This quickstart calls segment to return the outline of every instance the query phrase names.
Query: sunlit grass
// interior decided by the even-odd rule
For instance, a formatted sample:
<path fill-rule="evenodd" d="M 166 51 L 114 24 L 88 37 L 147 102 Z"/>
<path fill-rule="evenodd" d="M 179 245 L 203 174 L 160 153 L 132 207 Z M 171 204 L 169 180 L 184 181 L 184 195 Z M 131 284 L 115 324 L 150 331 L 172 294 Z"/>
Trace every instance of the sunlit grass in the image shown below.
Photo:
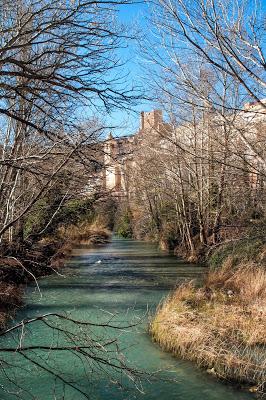
<path fill-rule="evenodd" d="M 150 331 L 154 340 L 158 342 L 163 348 L 183 358 L 195 361 L 198 365 L 206 368 L 218 377 L 229 380 L 247 383 L 256 386 L 255 391 L 262 392 L 265 388 L 266 370 L 266 271 L 262 267 L 257 267 L 251 263 L 240 266 L 234 271 L 229 258 L 220 270 L 216 270 L 209 273 L 202 288 L 196 288 L 192 282 L 181 285 L 160 305 L 154 318 L 150 325 Z"/>

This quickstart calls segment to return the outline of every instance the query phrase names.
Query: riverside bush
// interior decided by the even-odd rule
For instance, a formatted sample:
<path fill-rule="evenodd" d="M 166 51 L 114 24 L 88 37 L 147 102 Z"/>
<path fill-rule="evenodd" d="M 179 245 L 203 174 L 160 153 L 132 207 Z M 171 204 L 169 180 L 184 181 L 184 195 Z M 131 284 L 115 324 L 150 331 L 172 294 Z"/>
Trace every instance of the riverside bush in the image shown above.
<path fill-rule="evenodd" d="M 234 241 L 222 245 L 215 250 L 210 257 L 208 262 L 211 268 L 220 268 L 227 258 L 230 256 L 232 263 L 232 267 L 234 267 L 245 261 L 252 261 L 256 260 L 259 264 L 261 260 L 261 255 L 265 248 L 265 242 L 264 238 L 246 238 Z"/>
<path fill-rule="evenodd" d="M 25 223 L 24 233 L 25 237 L 35 235 L 42 231 L 49 222 L 52 214 L 56 212 L 53 219 L 53 223 L 46 228 L 44 234 L 47 235 L 51 235 L 55 234 L 59 227 L 79 224 L 85 221 L 88 223 L 92 223 L 95 217 L 95 213 L 92 199 L 76 199 L 68 201 L 60 207 L 56 213 L 59 204 L 56 199 L 49 199 L 46 197 L 37 202 L 31 213 L 29 215 Z"/>
<path fill-rule="evenodd" d="M 117 222 L 115 229 L 116 229 L 117 234 L 125 238 L 132 238 L 133 234 L 132 225 L 132 215 L 129 209 L 126 209 L 121 215 Z"/>

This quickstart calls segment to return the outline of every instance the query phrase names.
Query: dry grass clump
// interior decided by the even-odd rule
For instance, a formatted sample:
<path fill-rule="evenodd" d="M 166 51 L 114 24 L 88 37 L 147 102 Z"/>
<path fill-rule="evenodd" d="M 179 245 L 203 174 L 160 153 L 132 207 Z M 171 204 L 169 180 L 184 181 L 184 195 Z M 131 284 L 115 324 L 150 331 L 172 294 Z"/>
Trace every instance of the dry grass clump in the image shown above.
<path fill-rule="evenodd" d="M 107 242 L 111 236 L 111 232 L 107 229 L 105 227 L 99 226 L 98 227 L 96 223 L 90 224 L 86 222 L 78 225 L 71 225 L 67 227 L 60 228 L 58 232 L 58 237 L 56 243 L 58 248 L 55 248 L 50 258 L 50 265 L 54 270 L 59 269 L 63 267 L 66 259 L 70 254 L 73 248 L 77 243 L 94 244 L 102 244 Z M 54 239 L 49 240 L 49 238 L 44 239 L 46 240 L 42 240 L 42 245 L 44 245 L 52 247 Z M 61 242 L 60 246 L 57 245 Z"/>
<path fill-rule="evenodd" d="M 44 238 L 40 243 L 41 246 L 43 246 L 44 251 L 49 259 L 51 268 L 56 270 L 61 268 L 64 266 L 66 258 L 69 256 L 74 246 L 78 243 L 93 244 L 97 244 L 106 243 L 109 239 L 111 234 L 109 230 L 104 227 L 97 225 L 97 223 L 92 224 L 85 222 L 78 225 L 71 225 L 67 227 L 63 227 L 59 229 L 57 238 Z"/>
<path fill-rule="evenodd" d="M 61 233 L 64 237 L 71 241 L 77 242 L 83 242 L 91 244 L 106 243 L 109 239 L 111 234 L 110 231 L 103 226 L 98 226 L 97 223 L 92 224 L 84 223 L 77 226 L 70 226 Z"/>
<path fill-rule="evenodd" d="M 266 271 L 252 264 L 240 266 L 237 270 L 230 269 L 230 260 L 227 260 L 220 270 L 210 272 L 206 278 L 205 286 L 199 289 L 191 282 L 182 285 L 175 290 L 158 309 L 155 317 L 151 323 L 150 330 L 153 337 L 164 349 L 184 358 L 196 361 L 198 365 L 203 366 L 220 378 L 256 385 L 256 391 L 261 392 L 265 391 L 266 371 Z"/>
<path fill-rule="evenodd" d="M 263 267 L 259 267 L 252 263 L 239 265 L 237 269 L 232 268 L 231 260 L 229 257 L 224 263 L 221 269 L 209 272 L 209 273 L 206 279 L 206 286 L 213 290 L 220 289 L 224 291 L 230 291 L 231 296 L 235 296 L 235 299 L 240 303 L 247 304 L 250 306 L 258 301 L 261 302 L 266 300 L 266 271 Z"/>

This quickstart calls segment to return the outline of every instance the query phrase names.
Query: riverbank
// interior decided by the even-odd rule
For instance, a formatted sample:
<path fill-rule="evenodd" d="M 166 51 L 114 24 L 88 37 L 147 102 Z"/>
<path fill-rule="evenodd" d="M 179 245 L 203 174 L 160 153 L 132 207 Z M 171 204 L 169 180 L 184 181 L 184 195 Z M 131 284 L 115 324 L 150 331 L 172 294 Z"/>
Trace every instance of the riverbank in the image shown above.
<path fill-rule="evenodd" d="M 165 350 L 185 359 L 192 360 L 212 374 L 219 378 L 248 385 L 250 391 L 260 394 L 265 393 L 266 370 L 266 289 L 265 245 L 261 243 L 246 245 L 245 251 L 242 244 L 232 248 L 232 244 L 213 254 L 211 258 L 212 266 L 216 266 L 206 276 L 202 287 L 198 288 L 193 282 L 189 282 L 176 288 L 159 307 L 153 320 L 150 325 L 150 332 L 154 340 Z"/>
<path fill-rule="evenodd" d="M 108 242 L 111 234 L 109 230 L 103 226 L 98 226 L 95 224 L 88 224 L 84 223 L 78 226 L 69 226 L 61 230 L 55 235 L 51 237 L 46 237 L 35 243 L 24 243 L 17 246 L 9 246 L 4 254 L 0 258 L 0 330 L 3 330 L 8 322 L 13 318 L 17 310 L 23 306 L 23 300 L 24 290 L 27 284 L 34 282 L 38 287 L 38 278 L 59 272 L 64 267 L 66 259 L 69 257 L 74 246 L 78 243 L 86 243 L 90 245 L 102 244 Z"/>

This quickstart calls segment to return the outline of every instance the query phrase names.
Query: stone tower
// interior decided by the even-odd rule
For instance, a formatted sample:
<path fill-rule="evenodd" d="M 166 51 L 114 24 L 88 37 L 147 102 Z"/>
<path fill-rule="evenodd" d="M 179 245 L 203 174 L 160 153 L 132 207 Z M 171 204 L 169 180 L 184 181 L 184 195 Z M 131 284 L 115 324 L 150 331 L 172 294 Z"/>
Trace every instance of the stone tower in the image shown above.
<path fill-rule="evenodd" d="M 150 130 L 152 129 L 156 130 L 160 130 L 160 128 L 163 123 L 163 121 L 162 110 L 154 110 L 150 112 L 141 112 L 140 121 L 140 131 Z"/>
<path fill-rule="evenodd" d="M 139 145 L 146 134 L 165 132 L 167 124 L 164 124 L 162 112 L 161 110 L 154 110 L 150 112 L 141 112 L 140 117 L 140 127 L 138 132 L 134 135 L 114 138 L 111 132 L 104 143 L 104 186 L 106 190 L 111 191 L 114 195 L 121 196 L 128 194 L 129 186 L 130 170 L 134 169 L 134 164 Z"/>

